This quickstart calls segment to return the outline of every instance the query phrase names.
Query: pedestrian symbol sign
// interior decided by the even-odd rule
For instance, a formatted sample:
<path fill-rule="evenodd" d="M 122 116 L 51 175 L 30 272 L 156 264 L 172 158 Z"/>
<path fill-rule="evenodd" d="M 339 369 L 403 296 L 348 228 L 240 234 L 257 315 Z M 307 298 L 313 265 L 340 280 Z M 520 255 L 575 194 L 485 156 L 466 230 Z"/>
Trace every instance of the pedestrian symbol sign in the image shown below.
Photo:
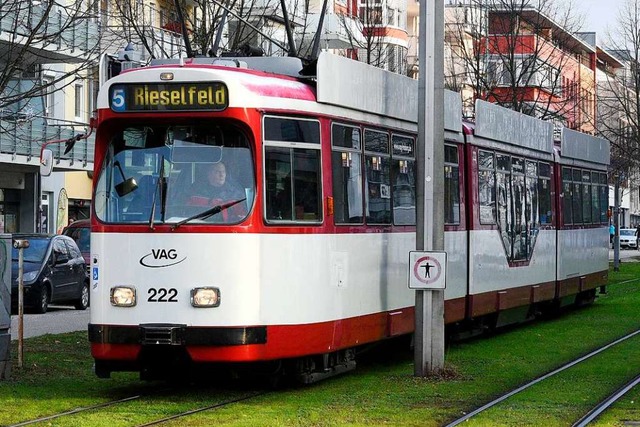
<path fill-rule="evenodd" d="M 446 252 L 441 252 L 410 251 L 409 289 L 445 289 Z"/>

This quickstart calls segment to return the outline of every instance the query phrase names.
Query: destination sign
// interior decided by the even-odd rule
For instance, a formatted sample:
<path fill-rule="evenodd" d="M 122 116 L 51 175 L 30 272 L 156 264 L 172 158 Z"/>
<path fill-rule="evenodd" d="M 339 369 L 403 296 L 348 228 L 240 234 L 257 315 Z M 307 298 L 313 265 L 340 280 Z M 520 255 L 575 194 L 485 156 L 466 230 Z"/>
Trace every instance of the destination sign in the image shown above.
<path fill-rule="evenodd" d="M 228 91 L 226 85 L 221 82 L 207 82 L 205 83 L 169 83 L 123 84 L 115 85 L 110 88 L 110 107 L 115 112 L 142 111 L 189 111 L 193 110 L 214 111 L 222 111 L 228 107 Z"/>

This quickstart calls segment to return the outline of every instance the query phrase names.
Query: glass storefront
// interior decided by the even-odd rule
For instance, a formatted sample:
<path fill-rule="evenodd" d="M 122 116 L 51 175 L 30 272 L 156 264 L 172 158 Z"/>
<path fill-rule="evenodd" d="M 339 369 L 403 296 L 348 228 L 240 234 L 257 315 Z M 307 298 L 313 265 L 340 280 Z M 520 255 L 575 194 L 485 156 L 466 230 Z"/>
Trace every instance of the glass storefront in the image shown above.
<path fill-rule="evenodd" d="M 18 232 L 19 226 L 19 190 L 0 189 L 0 233 L 14 233 Z"/>

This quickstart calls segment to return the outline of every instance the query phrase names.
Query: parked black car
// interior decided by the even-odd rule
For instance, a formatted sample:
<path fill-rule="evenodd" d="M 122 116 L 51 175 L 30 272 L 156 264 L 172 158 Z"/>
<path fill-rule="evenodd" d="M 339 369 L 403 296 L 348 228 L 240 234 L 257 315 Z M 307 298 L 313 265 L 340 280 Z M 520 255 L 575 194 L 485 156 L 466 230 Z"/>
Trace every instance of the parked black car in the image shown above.
<path fill-rule="evenodd" d="M 90 219 L 82 219 L 75 221 L 64 228 L 61 234 L 71 237 L 75 241 L 83 256 L 88 269 L 90 268 Z"/>
<path fill-rule="evenodd" d="M 77 310 L 85 310 L 89 305 L 89 285 L 84 258 L 73 239 L 60 235 L 38 234 L 13 234 L 14 241 L 18 239 L 29 241 L 29 248 L 24 249 L 23 262 L 24 305 L 37 313 L 45 313 L 50 303 L 73 304 Z M 17 311 L 18 301 L 18 269 L 19 249 L 12 248 L 12 311 Z"/>

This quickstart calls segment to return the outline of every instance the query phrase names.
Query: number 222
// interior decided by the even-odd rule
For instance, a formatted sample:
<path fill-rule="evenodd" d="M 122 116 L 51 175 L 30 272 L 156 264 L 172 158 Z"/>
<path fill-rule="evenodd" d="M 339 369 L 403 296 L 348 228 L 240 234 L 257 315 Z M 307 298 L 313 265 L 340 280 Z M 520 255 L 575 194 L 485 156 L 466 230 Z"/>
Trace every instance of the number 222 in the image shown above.
<path fill-rule="evenodd" d="M 167 289 L 163 288 L 150 288 L 148 291 L 149 296 L 147 302 L 178 302 L 177 297 L 178 291 L 174 288 Z"/>

